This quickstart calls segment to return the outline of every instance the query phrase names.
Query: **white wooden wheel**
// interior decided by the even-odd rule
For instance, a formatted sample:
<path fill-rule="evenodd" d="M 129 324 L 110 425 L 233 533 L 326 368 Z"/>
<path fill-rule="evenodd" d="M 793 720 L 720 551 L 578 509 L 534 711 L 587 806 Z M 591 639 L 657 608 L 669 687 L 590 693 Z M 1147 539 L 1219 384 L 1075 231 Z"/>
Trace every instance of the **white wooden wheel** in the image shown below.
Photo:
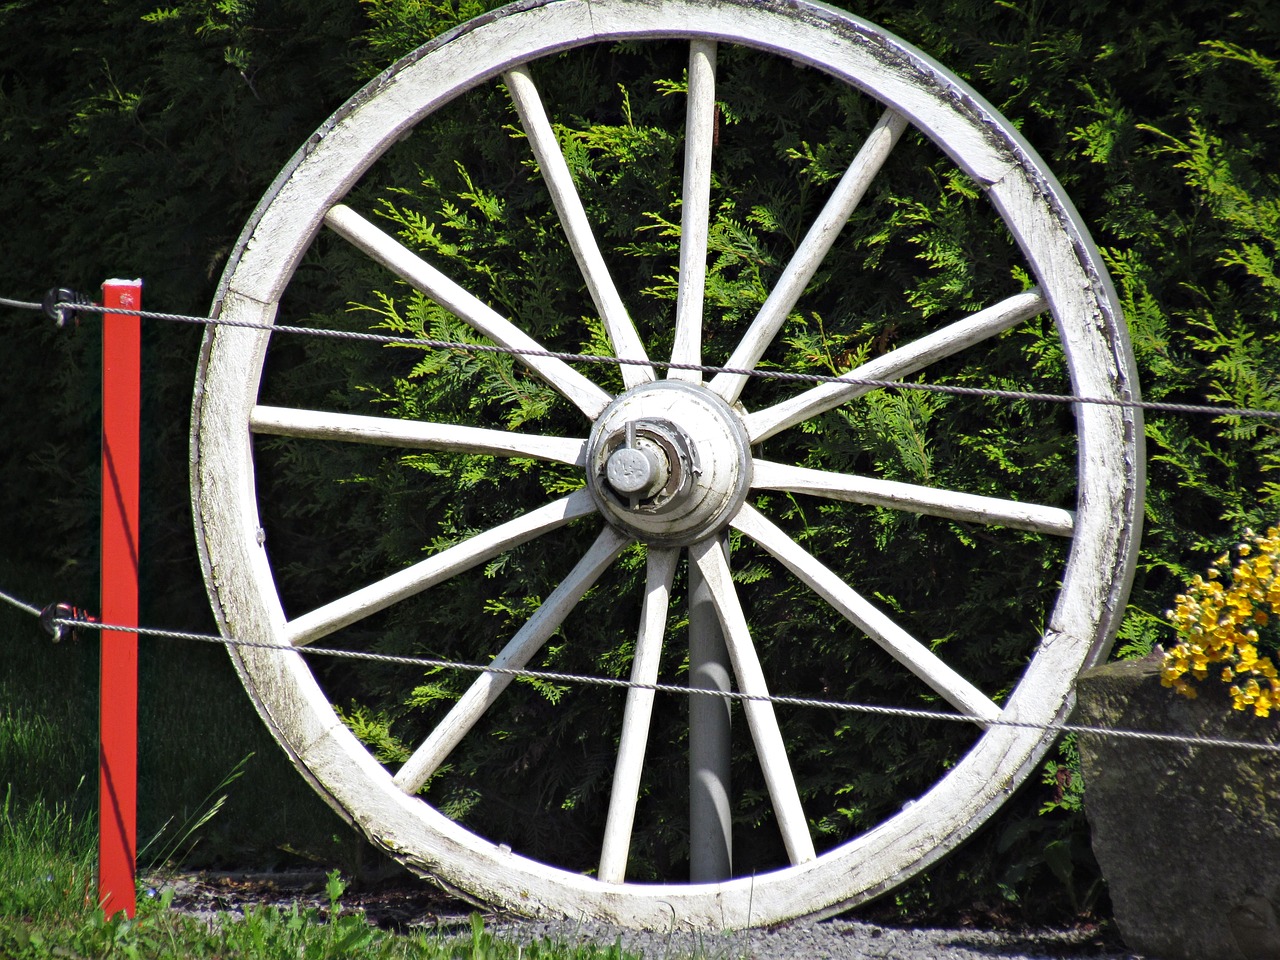
<path fill-rule="evenodd" d="M 1106 655 L 1126 599 L 1139 535 L 1144 463 L 1140 412 L 1133 408 L 1082 403 L 1073 406 L 1077 455 L 1074 509 L 815 469 L 752 455 L 763 441 L 868 393 L 859 385 L 800 386 L 786 399 L 754 408 L 746 377 L 625 364 L 618 395 L 599 387 L 593 369 L 542 357 L 519 358 L 579 412 L 584 430 L 574 438 L 261 404 L 259 393 L 270 334 L 258 329 L 212 327 L 201 354 L 193 418 L 193 499 L 197 534 L 214 611 L 226 636 L 290 650 L 322 639 L 535 538 L 555 537 L 571 522 L 598 530 L 596 541 L 520 629 L 472 658 L 515 668 L 529 663 L 622 550 L 637 541 L 647 546 L 647 585 L 631 677 L 653 683 L 666 630 L 668 595 L 682 555 L 711 591 L 739 690 L 788 693 L 766 676 L 721 543 L 727 527 L 755 543 L 845 619 L 851 643 L 871 640 L 949 706 L 974 719 L 975 744 L 926 792 L 872 829 L 826 850 L 815 844 L 775 706 L 756 700 L 743 708 L 789 863 L 769 872 L 703 883 L 630 883 L 625 868 L 654 695 L 642 689 L 627 694 L 614 780 L 599 869 L 592 875 L 526 858 L 497 838 L 480 837 L 414 796 L 511 682 L 507 676 L 481 674 L 400 769 L 388 770 L 344 726 L 300 653 L 233 647 L 232 654 L 256 707 L 295 764 L 330 803 L 406 866 L 480 901 L 525 914 L 599 918 L 639 927 L 743 927 L 832 912 L 875 896 L 923 869 L 970 835 L 1029 773 L 1053 740 L 1040 729 L 987 723 L 1002 718 L 1044 725 L 1067 716 L 1078 671 Z M 283 170 L 247 226 L 222 280 L 214 309 L 223 320 L 271 324 L 302 257 L 320 232 L 342 238 L 498 345 L 539 349 L 543 344 L 343 201 L 374 162 L 415 124 L 462 93 L 483 84 L 505 84 L 617 357 L 651 358 L 606 265 L 539 96 L 536 60 L 594 42 L 676 40 L 690 45 L 679 291 L 671 361 L 700 364 L 718 51 L 732 45 L 763 51 L 826 74 L 883 104 L 885 111 L 724 366 L 747 369 L 758 365 L 903 131 L 915 128 L 979 185 L 1016 242 L 1034 283 L 960 319 L 938 321 L 931 332 L 847 371 L 852 378 L 899 380 L 984 343 L 1048 310 L 1056 325 L 1076 396 L 1133 400 L 1139 393 L 1123 320 L 1100 257 L 1059 185 L 1011 125 L 963 82 L 908 44 L 851 15 L 806 0 L 523 0 L 432 41 L 373 81 L 335 114 Z M 582 468 L 584 486 L 309 612 L 287 618 L 264 539 L 254 467 L 254 436 L 266 434 L 531 458 Z M 756 506 L 761 491 L 786 492 L 1067 539 L 1061 586 L 1033 655 L 1006 692 L 982 691 Z"/>

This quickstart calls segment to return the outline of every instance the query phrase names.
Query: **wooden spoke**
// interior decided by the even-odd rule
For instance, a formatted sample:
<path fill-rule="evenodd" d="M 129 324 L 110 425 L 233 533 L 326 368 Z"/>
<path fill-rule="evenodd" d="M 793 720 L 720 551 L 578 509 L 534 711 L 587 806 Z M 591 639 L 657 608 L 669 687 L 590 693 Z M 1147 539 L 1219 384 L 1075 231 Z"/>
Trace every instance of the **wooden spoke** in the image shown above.
<path fill-rule="evenodd" d="M 647 356 L 635 327 L 618 293 L 600 250 L 568 166 L 528 69 L 522 66 L 504 73 L 504 80 L 552 197 L 562 225 L 591 295 L 619 358 L 645 360 Z M 624 363 L 620 369 L 626 389 L 656 379 L 652 367 Z"/>
<path fill-rule="evenodd" d="M 850 379 L 896 380 L 996 335 L 1044 311 L 1048 304 L 1037 288 L 1007 298 L 999 303 L 865 363 L 843 375 Z M 785 429 L 874 389 L 860 384 L 822 383 L 794 397 L 751 414 L 745 420 L 752 443 L 757 443 Z"/>
<path fill-rule="evenodd" d="M 288 622 L 284 628 L 284 640 L 295 647 L 308 644 L 429 588 L 533 538 L 595 511 L 594 504 L 587 490 L 580 490 L 570 495 L 475 536 L 398 572 Z"/>
<path fill-rule="evenodd" d="M 814 860 L 816 854 L 772 703 L 766 700 L 743 700 L 743 707 L 765 778 L 788 856 L 793 865 Z M 731 577 L 724 549 L 718 537 L 711 537 L 689 547 L 691 562 L 695 562 L 711 590 L 740 691 L 751 696 L 768 696 L 768 688 Z"/>
<path fill-rule="evenodd" d="M 881 612 L 753 507 L 746 503 L 733 521 L 733 526 L 757 542 L 838 611 L 960 711 L 979 720 L 992 720 L 1000 717 L 1000 707 L 946 664 L 935 654 Z"/>
<path fill-rule="evenodd" d="M 995 526 L 1001 526 L 1061 536 L 1071 536 L 1074 528 L 1074 513 L 1068 510 L 928 487 L 870 477 L 835 473 L 754 459 L 752 488 L 780 490 L 918 513 Z"/>
<path fill-rule="evenodd" d="M 482 334 L 502 346 L 515 349 L 541 351 L 546 349 L 522 330 L 409 250 L 392 237 L 345 205 L 331 207 L 324 218 L 327 225 L 369 256 L 417 288 Z M 518 359 L 571 401 L 586 417 L 595 418 L 611 398 L 605 391 L 560 359 L 519 354 Z"/>
<path fill-rule="evenodd" d="M 600 881 L 622 883 L 624 878 L 654 700 L 654 690 L 633 688 L 628 691 L 598 874 Z M 635 684 L 654 685 L 657 681 L 663 636 L 679 550 L 650 547 L 647 556 L 646 590 L 630 679 Z"/>
<path fill-rule="evenodd" d="M 546 642 L 589 588 L 631 540 L 624 535 L 607 526 L 584 556 L 489 665 L 496 669 L 522 669 Z M 394 778 L 396 785 L 406 793 L 415 794 L 513 679 L 510 674 L 485 673 L 480 675 L 424 742 L 403 765 Z"/>
<path fill-rule="evenodd" d="M 763 306 L 725 366 L 737 369 L 753 369 L 791 311 L 907 126 L 906 118 L 891 109 L 885 112 L 853 160 L 821 212 L 811 227 Z M 737 400 L 748 378 L 740 375 L 721 373 L 712 378 L 710 388 L 731 404 Z"/>
<path fill-rule="evenodd" d="M 536 435 L 439 423 L 268 406 L 255 406 L 250 415 L 250 428 L 254 433 L 313 439 L 347 441 L 378 445 L 430 449 L 501 456 L 528 457 L 578 466 L 585 464 L 585 440 Z"/>
<path fill-rule="evenodd" d="M 717 47 L 714 42 L 695 40 L 690 49 L 685 137 L 681 234 L 675 339 L 671 362 L 686 364 L 701 364 L 701 339 L 710 215 L 711 164 L 715 134 L 715 79 Z M 692 370 L 670 370 L 668 378 L 701 383 L 701 372 Z"/>

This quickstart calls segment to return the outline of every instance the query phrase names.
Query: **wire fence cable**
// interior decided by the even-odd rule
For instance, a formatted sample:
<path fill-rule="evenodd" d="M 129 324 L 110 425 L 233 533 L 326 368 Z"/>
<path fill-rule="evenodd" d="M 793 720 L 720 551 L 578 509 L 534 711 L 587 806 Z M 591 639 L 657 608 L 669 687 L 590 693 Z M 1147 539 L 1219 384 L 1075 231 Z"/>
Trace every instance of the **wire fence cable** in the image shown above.
<path fill-rule="evenodd" d="M 508 668 L 440 659 L 311 646 L 296 647 L 203 633 L 111 624 L 75 618 L 55 617 L 49 622 L 60 629 L 126 632 L 161 639 L 214 643 L 230 648 L 264 649 L 284 653 L 366 661 L 430 669 L 510 676 L 547 682 L 621 689 L 636 689 L 683 696 L 707 696 L 737 702 L 756 701 L 780 705 L 910 719 L 972 724 L 980 721 L 960 713 L 773 694 L 753 694 L 664 683 L 641 683 L 624 679 L 552 671 Z M 1067 722 L 1040 723 L 1003 717 L 981 720 L 982 725 L 1033 730 L 1055 737 L 1066 732 L 1140 741 L 1275 753 L 1280 753 L 1280 743 L 1086 725 Z M 0 598 L 38 617 L 42 611 L 0 591 Z"/>
<path fill-rule="evenodd" d="M 60 301 L 52 305 L 54 309 L 98 313 L 110 313 L 176 323 L 264 330 L 271 332 L 367 342 L 384 345 L 561 360 L 565 362 L 620 366 L 634 365 L 666 370 L 695 371 L 707 374 L 737 375 L 759 379 L 817 384 L 836 383 L 882 389 L 917 391 L 950 395 L 1063 404 L 1081 403 L 1154 412 L 1280 420 L 1280 410 L 1164 402 L 1112 397 L 1095 397 L 905 381 L 858 378 L 845 375 L 810 374 L 764 369 L 731 367 L 504 346 L 289 325 L 140 310 L 129 310 L 71 301 Z M 0 306 L 42 310 L 42 304 L 0 299 Z"/>

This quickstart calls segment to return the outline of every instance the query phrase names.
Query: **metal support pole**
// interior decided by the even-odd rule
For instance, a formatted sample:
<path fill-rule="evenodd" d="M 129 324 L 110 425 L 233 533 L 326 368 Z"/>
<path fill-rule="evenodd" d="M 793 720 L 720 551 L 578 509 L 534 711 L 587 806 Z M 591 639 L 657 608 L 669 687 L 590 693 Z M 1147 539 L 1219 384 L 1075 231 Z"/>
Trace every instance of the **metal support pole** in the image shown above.
<path fill-rule="evenodd" d="M 693 694 L 690 698 L 690 881 L 696 883 L 726 880 L 732 876 L 732 838 L 729 797 L 731 749 L 730 700 Z M 732 673 L 722 631 L 709 587 L 694 563 L 689 563 L 689 687 L 730 691 Z"/>
<path fill-rule="evenodd" d="M 103 318 L 102 380 L 103 384 L 101 548 L 101 612 L 103 623 L 138 626 L 140 422 L 140 317 L 106 312 Z M 99 900 L 107 918 L 122 911 L 132 919 L 136 910 L 137 674 L 137 633 L 105 630 L 101 635 L 100 700 L 99 853 Z M 141 310 L 141 281 L 108 280 L 103 286 L 103 306 L 130 310 Z"/>

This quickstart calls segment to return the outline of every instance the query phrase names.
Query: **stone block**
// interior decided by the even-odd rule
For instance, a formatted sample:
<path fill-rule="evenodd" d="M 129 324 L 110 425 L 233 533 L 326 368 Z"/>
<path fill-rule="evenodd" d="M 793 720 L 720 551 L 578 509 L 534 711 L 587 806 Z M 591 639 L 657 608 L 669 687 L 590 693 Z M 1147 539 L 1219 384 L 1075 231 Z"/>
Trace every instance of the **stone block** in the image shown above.
<path fill-rule="evenodd" d="M 1129 947 L 1147 956 L 1175 960 L 1280 960 L 1280 753 L 1137 740 L 1081 734 L 1079 743 L 1085 787 L 1085 806 L 1095 854 L 1108 885 L 1119 930 Z M 1079 678 L 1074 722 L 1089 725 L 1240 740 L 1280 742 L 1280 715 L 1258 718 L 1232 710 L 1225 686 L 1215 681 L 1202 683 L 1199 698 L 1190 701 L 1159 684 L 1160 657 L 1156 654 L 1142 660 L 1110 663 L 1087 670 Z"/>

